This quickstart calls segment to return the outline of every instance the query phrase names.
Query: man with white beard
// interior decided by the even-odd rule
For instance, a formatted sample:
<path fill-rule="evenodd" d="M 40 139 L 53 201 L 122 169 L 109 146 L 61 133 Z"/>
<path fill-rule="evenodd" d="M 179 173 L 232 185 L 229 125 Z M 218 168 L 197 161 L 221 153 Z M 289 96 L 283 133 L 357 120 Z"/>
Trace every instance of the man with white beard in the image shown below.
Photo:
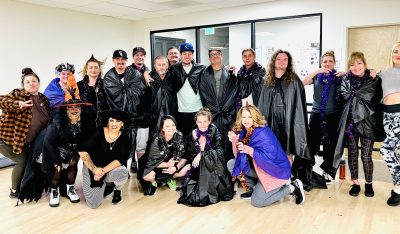
<path fill-rule="evenodd" d="M 170 115 L 175 116 L 178 108 L 177 105 L 177 99 L 176 94 L 178 91 L 179 83 L 178 85 L 179 79 L 173 79 L 168 71 L 168 59 L 164 56 L 160 55 L 155 58 L 154 63 L 154 70 L 149 75 L 154 79 L 150 84 L 152 96 L 151 112 L 150 116 L 151 116 L 150 132 L 152 133 L 158 127 L 161 117 L 165 115 Z"/>

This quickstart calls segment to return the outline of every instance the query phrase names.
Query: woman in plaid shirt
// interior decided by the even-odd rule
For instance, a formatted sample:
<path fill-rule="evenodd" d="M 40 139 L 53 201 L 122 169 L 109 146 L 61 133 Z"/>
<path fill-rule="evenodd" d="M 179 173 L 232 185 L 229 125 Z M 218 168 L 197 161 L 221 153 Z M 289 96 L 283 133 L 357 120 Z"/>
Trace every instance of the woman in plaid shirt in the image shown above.
<path fill-rule="evenodd" d="M 38 134 L 47 124 L 50 118 L 50 105 L 48 100 L 43 94 L 39 93 L 40 79 L 29 67 L 22 70 L 22 89 L 15 89 L 8 94 L 0 96 L 0 108 L 2 111 L 0 118 L 0 153 L 16 163 L 12 173 L 12 182 L 10 194 L 10 198 L 18 198 L 19 194 L 20 184 L 22 178 L 26 163 L 27 156 L 31 145 Z"/>

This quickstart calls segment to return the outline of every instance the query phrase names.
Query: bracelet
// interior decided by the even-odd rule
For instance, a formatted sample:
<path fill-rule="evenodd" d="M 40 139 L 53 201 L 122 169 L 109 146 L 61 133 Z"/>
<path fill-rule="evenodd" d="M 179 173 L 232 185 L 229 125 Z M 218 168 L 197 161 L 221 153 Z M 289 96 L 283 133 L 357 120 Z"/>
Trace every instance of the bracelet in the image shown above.
<path fill-rule="evenodd" d="M 95 173 L 95 169 L 97 169 L 97 167 L 95 165 L 92 169 L 92 173 Z"/>

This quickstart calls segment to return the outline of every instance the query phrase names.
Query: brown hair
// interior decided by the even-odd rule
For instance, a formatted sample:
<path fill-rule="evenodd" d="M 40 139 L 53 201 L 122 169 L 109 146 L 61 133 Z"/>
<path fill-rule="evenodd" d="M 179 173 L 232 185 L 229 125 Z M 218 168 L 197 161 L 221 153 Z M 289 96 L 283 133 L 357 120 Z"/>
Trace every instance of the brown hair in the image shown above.
<path fill-rule="evenodd" d="M 87 71 L 88 65 L 90 62 L 94 62 L 97 63 L 100 69 L 99 77 L 97 78 L 101 78 L 102 76 L 102 64 L 103 66 L 104 62 L 100 61 L 95 58 L 94 59 L 93 53 L 91 57 L 87 62 L 86 62 L 81 73 L 82 73 L 83 77 L 86 77 L 87 75 Z"/>
<path fill-rule="evenodd" d="M 200 116 L 206 116 L 211 123 L 212 119 L 212 115 L 209 109 L 204 107 L 200 109 L 195 115 L 194 120 L 197 121 L 197 118 Z"/>
<path fill-rule="evenodd" d="M 27 76 L 34 76 L 38 81 L 40 84 L 40 79 L 36 73 L 30 68 L 23 68 L 21 72 L 22 73 L 21 80 L 21 84 L 23 88 L 24 86 L 24 81 Z"/>
<path fill-rule="evenodd" d="M 282 77 L 287 84 L 290 84 L 295 78 L 296 77 L 293 64 L 293 60 L 291 54 L 287 51 L 286 51 L 279 49 L 272 56 L 268 65 L 268 71 L 266 75 L 265 84 L 268 86 L 275 86 L 275 62 L 278 55 L 283 53 L 287 55 L 288 57 L 288 66 L 283 76 Z"/>
<path fill-rule="evenodd" d="M 364 64 L 366 68 L 367 66 L 367 65 L 364 54 L 361 52 L 356 51 L 356 52 L 351 53 L 351 56 L 350 54 L 347 65 L 348 70 L 352 64 L 358 59 L 362 61 Z"/>
<path fill-rule="evenodd" d="M 256 53 L 254 49 L 252 48 L 247 48 L 243 50 L 242 51 L 242 57 L 245 52 L 251 52 L 255 57 L 256 55 Z"/>
<path fill-rule="evenodd" d="M 400 42 L 396 42 L 392 47 L 389 60 L 389 67 L 392 68 L 394 67 L 393 54 L 393 52 L 396 47 L 400 47 Z"/>
<path fill-rule="evenodd" d="M 321 57 L 320 62 L 322 62 L 325 57 L 329 56 L 333 58 L 334 62 L 336 62 L 335 55 L 334 51 L 333 50 L 329 50 L 325 52 Z"/>
<path fill-rule="evenodd" d="M 265 118 L 262 114 L 258 108 L 252 105 L 247 105 L 242 107 L 241 107 L 237 114 L 235 123 L 234 124 L 233 131 L 237 132 L 242 130 L 243 129 L 242 120 L 242 115 L 244 110 L 248 111 L 250 114 L 253 121 L 253 127 L 260 127 L 266 124 L 266 122 Z"/>

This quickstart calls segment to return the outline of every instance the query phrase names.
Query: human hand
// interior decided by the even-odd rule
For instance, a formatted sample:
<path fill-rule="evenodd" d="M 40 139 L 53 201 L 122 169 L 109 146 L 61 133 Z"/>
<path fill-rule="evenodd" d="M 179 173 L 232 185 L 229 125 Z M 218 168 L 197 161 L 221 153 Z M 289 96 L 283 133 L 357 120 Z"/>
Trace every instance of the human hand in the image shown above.
<path fill-rule="evenodd" d="M 171 158 L 167 163 L 168 168 L 171 167 L 172 167 L 176 164 L 175 163 L 179 162 L 173 158 Z"/>
<path fill-rule="evenodd" d="M 347 73 L 343 71 L 339 71 L 335 73 L 336 78 L 337 77 L 340 77 L 346 74 Z"/>
<path fill-rule="evenodd" d="M 234 133 L 233 131 L 229 131 L 228 134 L 228 138 L 230 142 L 233 142 L 238 141 L 239 137 L 239 135 Z"/>
<path fill-rule="evenodd" d="M 19 101 L 18 104 L 20 109 L 24 108 L 25 107 L 29 107 L 33 106 L 32 100 L 27 100 L 29 101 Z"/>
<path fill-rule="evenodd" d="M 171 166 L 173 167 L 166 168 L 162 170 L 163 173 L 167 173 L 172 175 L 173 174 L 177 171 L 176 167 L 175 166 Z"/>
<path fill-rule="evenodd" d="M 237 148 L 240 153 L 244 153 L 244 152 L 246 145 L 243 144 L 243 142 L 239 142 L 238 141 Z"/>
<path fill-rule="evenodd" d="M 192 165 L 195 169 L 196 168 L 199 166 L 199 163 L 201 159 L 201 155 L 199 152 L 198 154 L 194 159 L 192 163 Z"/>
<path fill-rule="evenodd" d="M 150 83 L 154 81 L 154 80 L 149 74 L 148 72 L 145 72 L 144 75 L 145 82 L 147 86 L 149 86 L 152 84 Z"/>
<path fill-rule="evenodd" d="M 317 73 L 328 73 L 332 71 L 332 70 L 329 69 L 324 67 L 322 67 L 318 69 Z"/>
<path fill-rule="evenodd" d="M 104 170 L 102 169 L 104 168 L 96 167 L 93 172 L 94 175 L 100 178 L 104 176 L 105 174 Z"/>
<path fill-rule="evenodd" d="M 206 143 L 206 139 L 205 136 L 200 136 L 199 140 L 200 148 L 201 151 L 204 151 Z"/>
<path fill-rule="evenodd" d="M 236 67 L 234 66 L 230 66 L 229 65 L 228 70 L 231 74 L 235 74 L 236 72 Z"/>

